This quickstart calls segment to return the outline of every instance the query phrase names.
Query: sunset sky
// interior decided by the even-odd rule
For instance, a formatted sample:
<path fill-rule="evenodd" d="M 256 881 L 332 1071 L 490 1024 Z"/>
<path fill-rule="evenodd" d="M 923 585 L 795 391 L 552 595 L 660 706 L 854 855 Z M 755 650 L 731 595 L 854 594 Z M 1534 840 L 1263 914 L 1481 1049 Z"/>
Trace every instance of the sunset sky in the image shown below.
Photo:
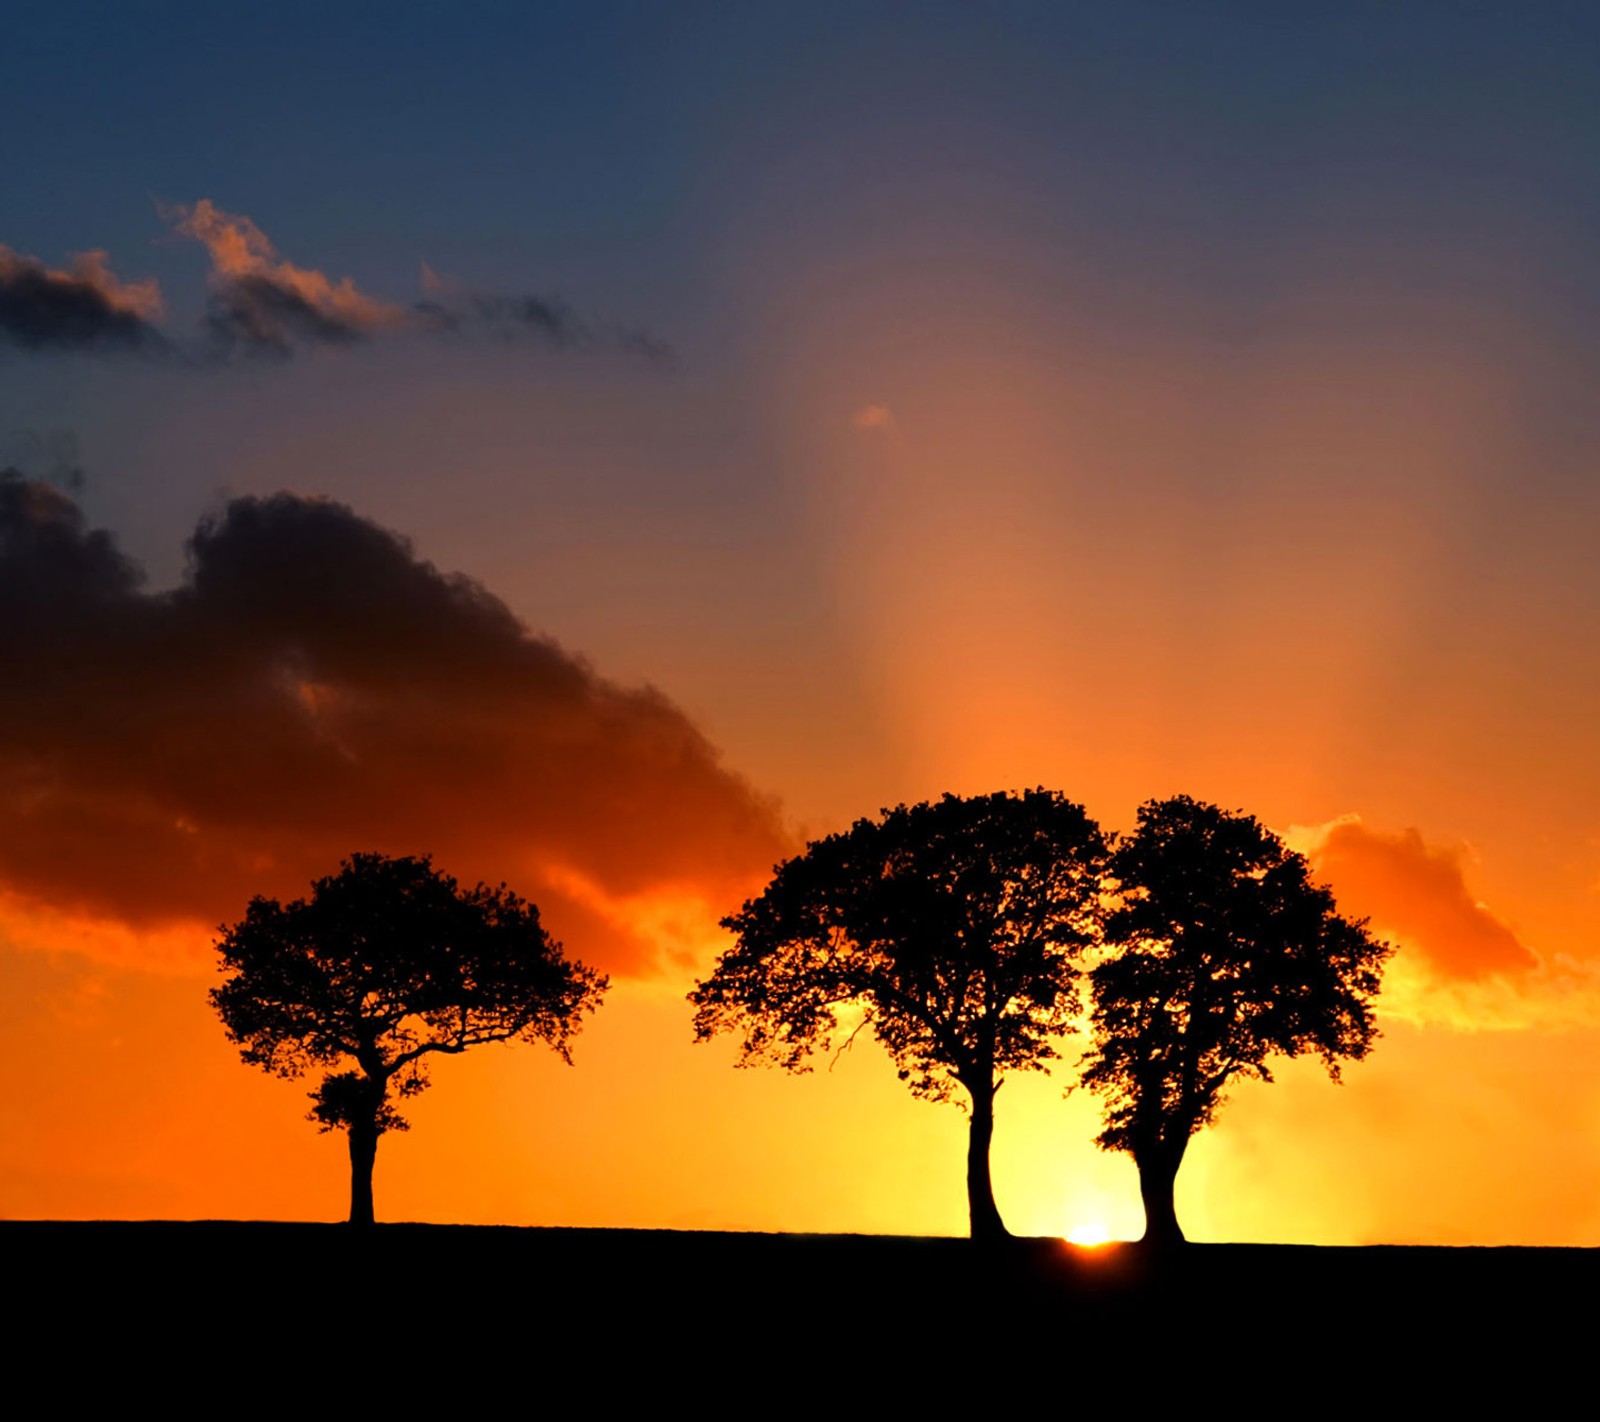
<path fill-rule="evenodd" d="M 1309 857 L 1344 909 L 1399 946 L 1380 1003 L 1383 1040 L 1337 1087 L 1311 1062 L 1236 1090 L 1179 1175 L 1178 1210 L 1191 1239 L 1600 1245 L 1600 22 L 1593 5 L 952 4 L 82 5 L 23 6 L 0 42 L 0 725 L 0 1218 L 341 1218 L 348 1198 L 344 1141 L 305 1122 L 307 1089 L 243 1066 L 209 1006 L 216 932 L 257 893 L 294 897 L 352 852 L 426 853 L 463 881 L 505 881 L 540 905 L 549 931 L 614 981 L 567 1067 L 542 1047 L 490 1048 L 444 1063 L 377 1157 L 380 1220 L 962 1234 L 964 1116 L 912 1098 L 868 1042 L 806 1076 L 734 1069 L 736 1042 L 695 1045 L 685 993 L 729 943 L 717 925 L 805 841 L 898 802 L 1045 785 L 1121 833 L 1145 799 L 1183 793 L 1254 813 Z M 997 1101 L 995 1196 L 1016 1233 L 1139 1232 L 1132 1162 L 1096 1151 L 1097 1104 L 1071 1086 L 1068 1069 L 1009 1082 Z"/>

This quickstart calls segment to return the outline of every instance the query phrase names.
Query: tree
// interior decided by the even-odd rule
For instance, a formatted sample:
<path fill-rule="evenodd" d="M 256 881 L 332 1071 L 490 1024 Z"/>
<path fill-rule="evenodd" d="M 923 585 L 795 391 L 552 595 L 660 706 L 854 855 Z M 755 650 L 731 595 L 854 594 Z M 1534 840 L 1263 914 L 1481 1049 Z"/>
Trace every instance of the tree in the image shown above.
<path fill-rule="evenodd" d="M 864 1015 L 842 1045 L 870 1026 L 916 1096 L 943 1102 L 961 1087 L 971 1107 L 966 1186 L 973 1238 L 1001 1237 L 1006 1232 L 993 1198 L 989 1161 L 996 1091 L 1006 1071 L 1040 1069 L 1056 1055 L 1050 1039 L 1068 1028 L 1077 1003 L 1075 955 L 1095 937 L 1105 840 L 1081 807 L 1043 789 L 901 806 L 809 845 L 804 853 L 781 864 L 764 892 L 722 923 L 738 940 L 691 995 L 698 1041 L 725 1030 L 743 1032 L 741 1066 L 761 1060 L 804 1071 L 813 1052 L 831 1047 L 844 1033 L 836 1010 L 850 1003 Z"/>
<path fill-rule="evenodd" d="M 1316 1053 L 1337 1082 L 1342 1060 L 1364 1058 L 1378 1034 L 1371 1009 L 1389 947 L 1337 913 L 1329 890 L 1310 882 L 1307 863 L 1252 817 L 1181 797 L 1143 805 L 1135 833 L 1116 846 L 1110 869 L 1121 899 L 1106 922 L 1105 942 L 1123 949 L 1090 973 L 1094 1047 L 1081 1069 L 1081 1081 L 1105 1098 L 1106 1126 L 1096 1142 L 1104 1149 L 1130 1152 L 1138 1169 L 1149 1242 L 1176 1244 L 1184 1239 L 1174 1208 L 1174 1182 L 1191 1136 L 1214 1120 L 1229 1082 L 1246 1077 L 1272 1081 L 1268 1057 Z"/>
<path fill-rule="evenodd" d="M 433 869 L 430 858 L 357 854 L 343 862 L 340 874 L 316 881 L 311 898 L 286 904 L 257 896 L 240 922 L 221 931 L 222 972 L 229 976 L 209 997 L 245 1061 L 282 1077 L 297 1077 L 314 1067 L 331 1067 L 312 1096 L 311 1118 L 323 1130 L 347 1130 L 351 1165 L 351 1224 L 373 1222 L 372 1176 L 378 1139 L 384 1132 L 408 1128 L 392 1099 L 414 1097 L 428 1085 L 427 1058 L 493 1042 L 546 1041 L 565 1061 L 584 1014 L 597 1008 L 608 980 L 565 955 L 540 925 L 537 908 L 501 886 L 462 890 L 453 878 Z"/>

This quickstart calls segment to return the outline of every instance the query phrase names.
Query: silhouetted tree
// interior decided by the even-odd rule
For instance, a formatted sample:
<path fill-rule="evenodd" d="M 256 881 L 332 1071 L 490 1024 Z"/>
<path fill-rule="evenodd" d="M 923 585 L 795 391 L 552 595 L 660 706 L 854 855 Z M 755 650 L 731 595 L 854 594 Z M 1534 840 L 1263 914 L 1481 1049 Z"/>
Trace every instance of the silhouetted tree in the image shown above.
<path fill-rule="evenodd" d="M 1336 1082 L 1342 1060 L 1363 1058 L 1378 1035 L 1371 1009 L 1389 947 L 1337 913 L 1331 893 L 1309 880 L 1307 863 L 1253 818 L 1183 797 L 1143 805 L 1135 833 L 1116 848 L 1110 870 L 1121 900 L 1106 922 L 1105 942 L 1123 949 L 1094 968 L 1090 974 L 1095 1045 L 1081 1068 L 1081 1081 L 1105 1098 L 1106 1124 L 1097 1144 L 1132 1154 L 1138 1170 L 1149 1242 L 1172 1243 L 1184 1240 L 1174 1209 L 1174 1182 L 1191 1136 L 1214 1119 L 1228 1082 L 1240 1077 L 1271 1081 L 1267 1058 L 1317 1053 Z"/>
<path fill-rule="evenodd" d="M 741 1066 L 764 1058 L 791 1070 L 806 1070 L 810 1053 L 831 1046 L 843 1030 L 834 1010 L 851 1003 L 865 1014 L 845 1043 L 869 1026 L 895 1061 L 901 1077 L 919 1097 L 947 1101 L 959 1084 L 970 1100 L 967 1190 L 973 1238 L 1006 1234 L 993 1198 L 989 1162 L 996 1092 L 1005 1071 L 1041 1068 L 1056 1055 L 1050 1039 L 1068 1028 L 1076 1003 L 1074 956 L 1096 935 L 1105 841 L 1081 807 L 1043 789 L 901 806 L 819 841 L 778 867 L 766 891 L 723 922 L 738 941 L 690 996 L 699 1041 L 725 1029 L 743 1032 Z"/>
<path fill-rule="evenodd" d="M 352 1173 L 350 1223 L 373 1222 L 372 1174 L 379 1136 L 406 1127 L 391 1098 L 415 1096 L 427 1086 L 426 1058 L 492 1042 L 544 1041 L 569 1062 L 569 1041 L 607 988 L 607 979 L 565 956 L 540 925 L 537 908 L 503 887 L 462 890 L 453 878 L 433 869 L 429 858 L 358 854 L 343 862 L 340 874 L 316 881 L 311 898 L 288 903 L 257 897 L 218 943 L 227 980 L 209 996 L 244 1060 L 282 1077 L 295 1077 L 314 1067 L 332 1067 L 312 1096 L 312 1118 L 323 1130 L 347 1130 Z"/>

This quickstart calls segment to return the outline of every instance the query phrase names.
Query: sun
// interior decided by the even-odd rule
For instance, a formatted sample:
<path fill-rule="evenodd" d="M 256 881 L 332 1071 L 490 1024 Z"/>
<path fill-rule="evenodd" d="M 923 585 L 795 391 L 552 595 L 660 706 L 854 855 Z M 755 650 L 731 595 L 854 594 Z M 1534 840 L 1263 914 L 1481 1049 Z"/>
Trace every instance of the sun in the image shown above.
<path fill-rule="evenodd" d="M 1110 1239 L 1109 1230 L 1102 1220 L 1083 1221 L 1072 1228 L 1066 1236 L 1067 1242 L 1080 1247 L 1097 1247 L 1108 1243 Z"/>

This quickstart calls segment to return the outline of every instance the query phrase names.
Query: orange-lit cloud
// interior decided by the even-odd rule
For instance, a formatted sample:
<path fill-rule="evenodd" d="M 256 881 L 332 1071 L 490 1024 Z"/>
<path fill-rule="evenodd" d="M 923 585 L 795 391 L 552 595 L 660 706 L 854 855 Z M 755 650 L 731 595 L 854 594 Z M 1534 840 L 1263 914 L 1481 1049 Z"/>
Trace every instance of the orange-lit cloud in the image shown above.
<path fill-rule="evenodd" d="M 1434 973 L 1446 979 L 1481 979 L 1490 975 L 1520 975 L 1539 967 L 1539 957 L 1519 941 L 1512 929 L 1469 892 L 1464 875 L 1465 851 L 1456 846 L 1429 846 L 1415 828 L 1390 835 L 1370 829 L 1355 815 L 1321 826 L 1304 841 L 1318 874 L 1333 885 L 1343 912 L 1370 919 L 1377 930 L 1399 936 L 1423 954 Z"/>
<path fill-rule="evenodd" d="M 359 290 L 349 276 L 335 282 L 320 271 L 299 267 L 281 258 L 271 240 L 251 218 L 225 212 L 206 198 L 190 206 L 179 205 L 163 211 L 178 233 L 201 241 L 211 257 L 213 290 L 206 321 L 214 338 L 223 349 L 286 357 L 297 344 L 340 345 L 388 331 L 437 336 L 472 334 L 509 341 L 528 336 L 564 350 L 603 342 L 656 361 L 671 357 L 669 347 L 646 332 L 624 328 L 596 331 L 563 301 L 552 297 L 474 291 L 439 275 L 424 262 L 419 275 L 424 299 L 406 307 L 379 300 Z"/>
<path fill-rule="evenodd" d="M 852 427 L 861 431 L 895 431 L 897 424 L 893 412 L 884 404 L 868 404 L 856 410 L 851 420 Z"/>
<path fill-rule="evenodd" d="M 0 336 L 29 349 L 150 349 L 163 343 L 152 323 L 162 315 L 163 302 L 156 280 L 121 282 L 110 269 L 106 252 L 95 250 L 74 256 L 66 270 L 51 269 L 35 258 L 23 256 L 0 243 Z"/>
<path fill-rule="evenodd" d="M 1309 857 L 1316 875 L 1330 885 L 1343 912 L 1369 920 L 1373 932 L 1394 942 L 1400 951 L 1386 969 L 1380 1012 L 1387 1018 L 1419 1025 L 1436 1024 L 1463 1030 L 1565 1029 L 1600 1024 L 1600 969 L 1558 953 L 1543 958 L 1521 941 L 1513 929 L 1472 893 L 1466 881 L 1467 852 L 1459 846 L 1430 844 L 1415 828 L 1391 834 L 1369 828 L 1358 816 L 1348 815 L 1322 825 L 1291 828 L 1284 838 Z"/>
<path fill-rule="evenodd" d="M 170 938 L 175 924 L 213 925 L 240 915 L 251 894 L 298 894 L 352 851 L 429 852 L 458 878 L 504 880 L 542 905 L 552 931 L 584 956 L 614 970 L 648 972 L 664 959 L 696 956 L 717 918 L 753 888 L 787 846 L 773 806 L 721 765 L 714 746 L 654 688 L 619 688 L 552 641 L 532 634 L 484 587 L 418 559 L 404 540 L 335 503 L 286 494 L 235 501 L 195 531 L 185 584 L 155 595 L 106 532 L 89 530 L 66 495 L 10 474 L 0 483 L 0 782 L 0 891 L 32 909 L 31 933 L 115 950 L 119 935 L 86 927 L 104 919 Z"/>
<path fill-rule="evenodd" d="M 226 212 L 208 198 L 191 204 L 161 205 L 161 215 L 178 234 L 199 241 L 210 255 L 211 276 L 201 339 L 166 337 L 156 326 L 164 304 L 157 281 L 123 282 L 111 272 L 105 251 L 76 255 L 67 270 L 56 270 L 0 244 L 0 338 L 29 350 L 87 351 L 135 349 L 180 357 L 175 366 L 201 366 L 240 355 L 286 359 L 303 347 L 347 345 L 378 336 L 421 338 L 453 337 L 539 345 L 564 350 L 610 350 L 656 363 L 670 363 L 674 355 L 669 344 L 639 327 L 588 320 L 556 296 L 478 290 L 440 275 L 423 262 L 420 271 L 422 299 L 401 305 L 362 291 L 349 276 L 334 280 L 323 272 L 284 260 L 266 233 L 248 216 Z"/>
<path fill-rule="evenodd" d="M 208 320 L 213 333 L 223 342 L 285 354 L 296 339 L 314 342 L 343 343 L 405 322 L 404 309 L 365 295 L 348 276 L 336 283 L 321 272 L 297 266 L 280 258 L 272 242 L 249 217 L 224 212 L 207 198 L 190 205 L 177 205 L 163 212 L 178 233 L 196 239 L 206 247 L 212 263 L 214 289 Z"/>

